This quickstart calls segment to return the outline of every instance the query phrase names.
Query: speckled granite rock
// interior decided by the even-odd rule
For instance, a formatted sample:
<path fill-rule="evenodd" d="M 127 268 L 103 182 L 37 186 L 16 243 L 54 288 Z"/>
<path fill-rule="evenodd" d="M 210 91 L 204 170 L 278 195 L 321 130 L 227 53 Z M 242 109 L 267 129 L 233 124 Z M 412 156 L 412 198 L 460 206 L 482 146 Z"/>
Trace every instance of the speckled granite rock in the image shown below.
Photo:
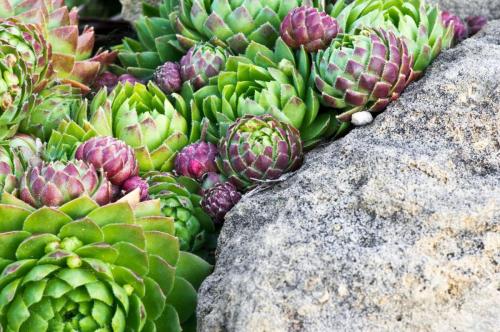
<path fill-rule="evenodd" d="M 162 2 L 162 0 L 119 0 L 122 4 L 122 15 L 124 19 L 133 22 L 139 18 L 141 16 L 142 12 L 142 3 L 145 2 L 156 5 Z"/>
<path fill-rule="evenodd" d="M 215 272 L 204 283 L 199 294 L 199 331 L 237 331 L 250 332 L 273 331 L 498 331 L 500 324 L 500 83 L 500 21 L 494 21 L 479 35 L 442 54 L 422 80 L 409 87 L 403 96 L 369 126 L 356 129 L 344 138 L 314 151 L 307 156 L 304 167 L 288 180 L 270 189 L 245 197 L 229 216 L 221 235 Z"/>
<path fill-rule="evenodd" d="M 500 1 L 496 0 L 430 0 L 430 2 L 439 3 L 442 9 L 449 10 L 464 18 L 470 15 L 483 15 L 491 19 L 500 19 Z"/>

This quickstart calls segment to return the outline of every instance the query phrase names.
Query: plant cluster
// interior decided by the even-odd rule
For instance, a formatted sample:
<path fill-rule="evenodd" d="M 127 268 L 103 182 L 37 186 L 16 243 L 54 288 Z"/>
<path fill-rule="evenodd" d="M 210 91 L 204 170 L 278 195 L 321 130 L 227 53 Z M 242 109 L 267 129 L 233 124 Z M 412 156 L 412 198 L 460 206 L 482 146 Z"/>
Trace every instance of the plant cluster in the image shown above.
<path fill-rule="evenodd" d="M 66 6 L 64 0 L 4 0 L 0 8 L 0 331 L 194 331 L 197 289 L 211 271 L 217 237 L 226 215 L 246 193 L 260 186 L 278 181 L 301 166 L 305 152 L 323 141 L 342 137 L 354 125 L 367 124 L 402 94 L 410 83 L 420 78 L 438 54 L 476 32 L 486 23 L 482 17 L 462 19 L 422 0 L 356 0 L 352 2 L 316 0 L 165 0 L 157 7 L 144 5 L 144 15 L 134 24 L 138 39 L 128 38 L 111 50 L 94 50 L 94 32 L 92 26 L 79 30 L 79 11 Z M 82 5 L 96 1 L 67 2 Z"/>

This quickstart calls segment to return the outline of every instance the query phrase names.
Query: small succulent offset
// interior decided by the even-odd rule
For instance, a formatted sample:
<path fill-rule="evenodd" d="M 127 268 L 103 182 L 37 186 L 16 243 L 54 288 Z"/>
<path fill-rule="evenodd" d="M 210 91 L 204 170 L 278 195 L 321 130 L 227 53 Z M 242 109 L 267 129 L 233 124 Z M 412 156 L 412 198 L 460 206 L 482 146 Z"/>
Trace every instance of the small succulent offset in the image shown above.
<path fill-rule="evenodd" d="M 468 36 L 468 28 L 465 22 L 458 16 L 448 11 L 443 11 L 441 14 L 443 20 L 446 27 L 448 27 L 453 26 L 454 34 L 454 43 L 457 43 L 467 38 Z"/>
<path fill-rule="evenodd" d="M 311 7 L 298 7 L 293 10 L 286 16 L 281 25 L 280 32 L 281 37 L 289 47 L 296 49 L 300 48 L 300 46 L 304 46 L 305 50 L 309 52 L 314 52 L 327 47 L 340 31 L 337 21 L 326 13 Z"/>
<path fill-rule="evenodd" d="M 202 206 L 205 211 L 210 215 L 217 224 L 221 224 L 224 220 L 225 215 L 239 202 L 242 196 L 241 195 L 233 184 L 228 182 L 217 184 L 213 187 L 205 191 L 202 202 Z"/>
<path fill-rule="evenodd" d="M 218 75 L 220 71 L 224 70 L 229 54 L 226 50 L 221 47 L 211 45 L 207 43 L 196 44 L 196 45 L 189 49 L 185 56 L 184 55 L 180 61 L 180 71 L 183 82 L 189 82 L 193 87 L 195 91 L 206 85 L 211 77 Z"/>
<path fill-rule="evenodd" d="M 175 166 L 175 170 L 178 175 L 189 177 L 200 181 L 206 173 L 218 171 L 215 161 L 218 153 L 217 148 L 214 144 L 201 141 L 200 142 L 194 143 L 182 149 L 176 157 Z"/>
<path fill-rule="evenodd" d="M 238 120 L 229 128 L 225 137 L 221 141 L 219 148 L 220 157 L 218 161 L 219 170 L 239 189 L 245 191 L 253 188 L 269 180 L 279 179 L 283 174 L 298 169 L 301 165 L 303 158 L 303 147 L 298 130 L 289 124 L 278 121 L 269 115 L 261 116 L 246 116 Z"/>
<path fill-rule="evenodd" d="M 398 37 L 391 31 L 380 29 L 365 29 L 356 35 L 342 34 L 338 36 L 326 50 L 321 50 L 316 54 L 311 77 L 312 82 L 320 94 L 322 103 L 327 106 L 338 110 L 340 114 L 338 118 L 342 121 L 350 122 L 352 114 L 362 111 L 379 112 L 383 111 L 390 102 L 398 98 L 406 86 L 411 75 L 411 59 L 405 39 Z"/>
<path fill-rule="evenodd" d="M 88 197 L 81 197 L 59 208 L 47 207 L 36 209 L 5 193 L 1 195 L 0 209 L 11 221 L 3 224 L 0 233 L 1 242 L 10 244 L 0 249 L 0 330 L 7 331 L 159 331 L 171 332 L 182 331 L 184 324 L 191 325 L 196 307 L 196 290 L 200 283 L 211 271 L 211 266 L 199 258 L 179 251 L 179 242 L 173 235 L 174 229 L 171 219 L 161 216 L 159 201 L 139 202 L 137 196 L 131 195 L 125 200 L 100 207 Z"/>
<path fill-rule="evenodd" d="M 180 70 L 180 65 L 177 63 L 171 62 L 167 62 L 156 69 L 153 75 L 153 79 L 156 84 L 164 93 L 168 94 L 180 91 L 182 84 L 182 80 Z"/>
<path fill-rule="evenodd" d="M 468 27 L 468 33 L 469 37 L 474 35 L 477 33 L 488 23 L 488 19 L 484 16 L 470 16 L 465 19 Z"/>
<path fill-rule="evenodd" d="M 133 176 L 125 181 L 122 185 L 122 190 L 127 194 L 132 192 L 138 188 L 139 190 L 140 199 L 141 201 L 145 201 L 150 199 L 149 194 L 149 186 L 146 180 L 138 176 Z"/>

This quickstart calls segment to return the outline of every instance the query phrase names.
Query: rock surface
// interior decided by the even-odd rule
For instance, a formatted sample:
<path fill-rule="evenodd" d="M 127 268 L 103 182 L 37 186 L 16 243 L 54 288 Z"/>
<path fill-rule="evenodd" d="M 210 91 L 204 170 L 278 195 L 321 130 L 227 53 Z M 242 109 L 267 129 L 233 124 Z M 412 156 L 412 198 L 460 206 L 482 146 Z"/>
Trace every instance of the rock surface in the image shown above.
<path fill-rule="evenodd" d="M 162 0 L 139 0 L 141 1 L 135 0 L 119 0 L 122 4 L 122 17 L 126 20 L 131 21 L 129 22 L 134 22 L 141 16 L 142 12 L 142 6 L 143 2 L 150 3 L 148 4 L 157 5 L 164 1 Z"/>
<path fill-rule="evenodd" d="M 237 331 L 250 332 L 273 331 L 498 331 L 500 326 L 500 117 L 500 21 L 493 21 L 483 32 L 441 55 L 422 80 L 410 86 L 400 99 L 368 126 L 354 130 L 344 138 L 311 152 L 307 157 L 304 167 L 288 180 L 267 190 L 245 197 L 229 216 L 221 234 L 215 273 L 204 282 L 200 292 L 198 311 L 200 331 Z"/>
<path fill-rule="evenodd" d="M 439 3 L 441 9 L 451 11 L 460 16 L 464 18 L 470 15 L 482 15 L 487 17 L 490 19 L 500 19 L 500 1 L 496 0 L 434 0 L 430 0 L 430 2 Z"/>

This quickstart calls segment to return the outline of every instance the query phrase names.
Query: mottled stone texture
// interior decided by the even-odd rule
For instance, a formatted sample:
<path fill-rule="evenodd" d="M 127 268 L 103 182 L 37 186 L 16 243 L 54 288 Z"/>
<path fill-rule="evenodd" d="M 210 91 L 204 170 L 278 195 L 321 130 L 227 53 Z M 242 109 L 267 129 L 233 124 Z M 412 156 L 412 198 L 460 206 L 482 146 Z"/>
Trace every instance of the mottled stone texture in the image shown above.
<path fill-rule="evenodd" d="M 218 260 L 214 274 L 205 281 L 199 294 L 199 331 L 322 331 L 500 331 L 500 114 L 500 21 L 493 21 L 483 32 L 441 55 L 422 80 L 410 86 L 400 99 L 368 126 L 356 129 L 344 138 L 317 149 L 307 156 L 304 167 L 291 178 L 272 188 L 246 196 L 230 215 L 223 229 L 218 249 Z"/>
<path fill-rule="evenodd" d="M 155 5 L 159 4 L 164 1 L 162 0 L 119 0 L 122 4 L 122 15 L 124 19 L 130 21 L 130 22 L 134 22 L 141 16 L 142 12 L 142 6 L 143 2 L 144 2 Z"/>
<path fill-rule="evenodd" d="M 430 0 L 429 2 L 435 3 L 439 3 L 442 9 L 452 11 L 458 15 L 464 18 L 470 15 L 483 15 L 491 19 L 500 19 L 500 0 Z"/>

